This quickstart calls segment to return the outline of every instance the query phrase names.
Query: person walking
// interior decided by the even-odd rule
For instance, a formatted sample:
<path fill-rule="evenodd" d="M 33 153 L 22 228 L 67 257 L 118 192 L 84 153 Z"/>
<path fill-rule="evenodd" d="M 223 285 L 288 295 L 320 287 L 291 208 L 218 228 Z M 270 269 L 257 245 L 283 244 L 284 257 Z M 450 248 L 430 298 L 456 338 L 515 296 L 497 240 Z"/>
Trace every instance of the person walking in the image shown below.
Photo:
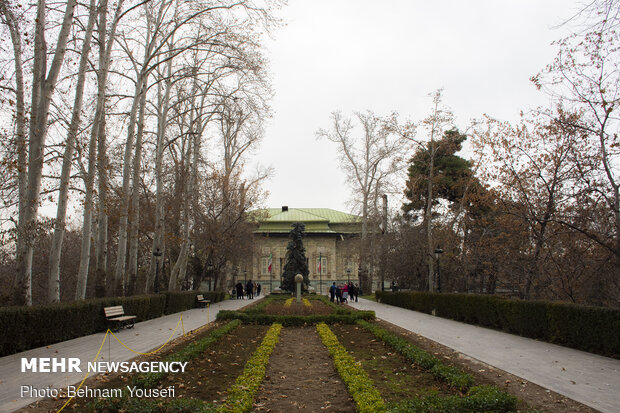
<path fill-rule="evenodd" d="M 261 296 L 260 295 L 262 288 L 261 284 L 259 283 L 257 283 L 257 296 Z"/>
<path fill-rule="evenodd" d="M 340 286 L 337 286 L 336 289 L 336 298 L 338 303 L 341 304 L 342 304 L 342 290 Z"/>
<path fill-rule="evenodd" d="M 334 302 L 334 301 L 336 294 L 337 287 L 335 282 L 333 282 L 332 287 L 331 285 L 329 290 L 330 296 L 330 302 Z"/>
<path fill-rule="evenodd" d="M 244 291 L 242 283 L 238 282 L 235 287 L 236 287 L 236 295 L 237 299 L 243 299 L 244 297 L 243 291 Z"/>
<path fill-rule="evenodd" d="M 254 285 L 252 281 L 253 280 L 249 280 L 246 285 L 246 294 L 247 292 L 248 299 L 253 299 L 253 293 Z"/>
<path fill-rule="evenodd" d="M 351 299 L 352 303 L 355 298 L 355 302 L 357 302 L 357 291 L 353 283 L 351 282 L 349 282 L 349 295 Z"/>
<path fill-rule="evenodd" d="M 349 285 L 345 283 L 343 287 L 343 293 L 342 291 L 343 301 L 344 303 L 348 303 Z"/>

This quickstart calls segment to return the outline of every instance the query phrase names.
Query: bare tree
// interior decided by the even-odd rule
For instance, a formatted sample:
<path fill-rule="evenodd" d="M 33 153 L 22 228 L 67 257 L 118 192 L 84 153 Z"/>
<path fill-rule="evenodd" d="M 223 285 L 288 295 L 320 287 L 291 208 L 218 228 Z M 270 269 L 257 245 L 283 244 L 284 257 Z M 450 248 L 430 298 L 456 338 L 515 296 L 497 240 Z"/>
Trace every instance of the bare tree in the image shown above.
<path fill-rule="evenodd" d="M 371 292 L 372 282 L 369 272 L 370 268 L 368 255 L 368 231 L 370 214 L 377 216 L 381 215 L 376 210 L 388 180 L 401 170 L 404 154 L 408 148 L 405 140 L 393 133 L 389 123 L 392 119 L 384 119 L 367 110 L 365 113 L 357 112 L 355 114 L 361 128 L 361 134 L 354 138 L 355 126 L 351 118 L 343 118 L 339 112 L 332 113 L 332 127 L 328 130 L 320 129 L 317 133 L 317 138 L 324 138 L 337 144 L 339 153 L 341 167 L 345 173 L 359 203 L 362 214 L 362 226 L 360 258 L 362 271 L 360 275 L 361 287 L 363 291 Z"/>
<path fill-rule="evenodd" d="M 34 234 L 34 230 L 37 224 L 43 166 L 43 152 L 47 135 L 47 124 L 51 100 L 65 55 L 68 36 L 72 25 L 74 12 L 77 2 L 73 0 L 67 2 L 63 18 L 53 54 L 53 58 L 48 70 L 47 60 L 48 48 L 46 37 L 46 0 L 39 0 L 37 6 L 37 13 L 35 30 L 32 92 L 31 99 L 29 135 L 27 186 L 23 199 L 20 199 L 20 210 L 23 210 L 23 222 L 19 225 L 18 232 L 17 268 L 13 291 L 13 297 L 16 304 L 32 305 L 31 285 L 32 279 L 32 262 Z"/>

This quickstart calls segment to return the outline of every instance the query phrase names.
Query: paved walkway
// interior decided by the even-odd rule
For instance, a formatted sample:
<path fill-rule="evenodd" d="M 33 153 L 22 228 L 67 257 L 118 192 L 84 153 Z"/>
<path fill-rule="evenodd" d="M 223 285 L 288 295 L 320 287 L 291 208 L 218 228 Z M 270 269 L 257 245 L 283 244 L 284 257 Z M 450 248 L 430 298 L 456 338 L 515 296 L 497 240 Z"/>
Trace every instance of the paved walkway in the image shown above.
<path fill-rule="evenodd" d="M 104 339 L 105 333 L 94 334 L 0 358 L 0 412 L 11 412 L 44 397 L 30 397 L 30 393 L 21 398 L 21 386 L 31 386 L 36 389 L 55 388 L 63 388 L 80 382 L 86 373 L 21 373 L 21 358 L 44 357 L 77 357 L 81 359 L 81 369 L 86 372 L 86 363 L 93 360 Z M 115 335 L 131 349 L 141 352 L 148 352 L 161 346 L 172 334 L 182 314 L 183 325 L 186 332 L 196 329 L 207 323 L 207 315 L 211 323 L 220 310 L 234 310 L 256 301 L 255 300 L 226 300 L 211 305 L 207 313 L 207 309 L 194 309 L 138 323 L 131 329 L 124 329 Z M 98 360 L 103 361 L 128 361 L 137 355 L 129 351 L 110 335 L 108 337 Z M 180 337 L 184 333 L 180 323 L 172 338 Z"/>
<path fill-rule="evenodd" d="M 620 360 L 600 356 L 585 352 L 454 321 L 359 298 L 359 303 L 349 303 L 354 308 L 375 311 L 377 317 L 449 347 L 459 352 L 551 390 L 603 412 L 616 413 L 620 412 Z"/>

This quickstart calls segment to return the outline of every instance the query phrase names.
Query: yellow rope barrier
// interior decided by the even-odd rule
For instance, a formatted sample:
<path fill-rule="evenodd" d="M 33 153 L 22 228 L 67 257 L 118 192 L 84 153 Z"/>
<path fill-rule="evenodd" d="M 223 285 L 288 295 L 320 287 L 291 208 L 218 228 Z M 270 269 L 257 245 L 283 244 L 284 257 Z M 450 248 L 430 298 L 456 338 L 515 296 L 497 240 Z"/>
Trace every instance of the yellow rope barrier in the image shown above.
<path fill-rule="evenodd" d="M 183 326 L 182 313 L 180 318 L 171 334 L 166 341 L 166 342 L 156 349 L 150 352 L 143 353 L 132 349 L 125 344 L 109 329 L 107 330 L 102 342 L 96 355 L 93 362 L 96 362 L 99 356 L 107 338 L 109 333 L 124 347 L 128 350 L 136 354 L 143 355 L 149 355 L 154 354 L 163 348 L 167 344 L 169 343 L 177 330 L 180 322 Z M 57 412 L 58 413 L 62 411 L 73 399 L 75 397 L 70 397 Z M 80 389 L 85 381 L 89 375 L 88 371 L 77 388 L 76 392 Z M 185 335 L 184 326 L 183 327 L 183 335 Z"/>

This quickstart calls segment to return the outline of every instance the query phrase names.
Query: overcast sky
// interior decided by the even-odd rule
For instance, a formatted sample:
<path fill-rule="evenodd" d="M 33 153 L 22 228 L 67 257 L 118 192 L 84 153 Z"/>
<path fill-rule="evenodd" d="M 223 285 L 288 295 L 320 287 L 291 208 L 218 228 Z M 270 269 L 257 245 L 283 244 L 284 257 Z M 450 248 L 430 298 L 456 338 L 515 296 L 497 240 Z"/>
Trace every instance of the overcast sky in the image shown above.
<path fill-rule="evenodd" d="M 348 212 L 351 192 L 338 165 L 336 145 L 325 140 L 316 141 L 316 130 L 330 127 L 330 113 L 338 110 L 348 115 L 369 109 L 382 116 L 397 110 L 402 119 L 421 120 L 429 113 L 432 104 L 428 94 L 439 88 L 444 88 L 444 104 L 454 112 L 458 126 L 466 126 L 470 120 L 486 114 L 502 120 L 517 120 L 520 111 L 548 104 L 546 97 L 535 89 L 528 79 L 554 59 L 555 49 L 550 43 L 566 35 L 566 29 L 556 27 L 578 10 L 579 2 L 572 0 L 455 1 L 373 0 L 291 0 L 280 14 L 288 25 L 277 31 L 267 45 L 275 95 L 272 105 L 274 114 L 266 129 L 266 136 L 256 155 L 259 163 L 275 167 L 275 176 L 265 185 L 270 194 L 265 207 L 326 207 Z"/>

